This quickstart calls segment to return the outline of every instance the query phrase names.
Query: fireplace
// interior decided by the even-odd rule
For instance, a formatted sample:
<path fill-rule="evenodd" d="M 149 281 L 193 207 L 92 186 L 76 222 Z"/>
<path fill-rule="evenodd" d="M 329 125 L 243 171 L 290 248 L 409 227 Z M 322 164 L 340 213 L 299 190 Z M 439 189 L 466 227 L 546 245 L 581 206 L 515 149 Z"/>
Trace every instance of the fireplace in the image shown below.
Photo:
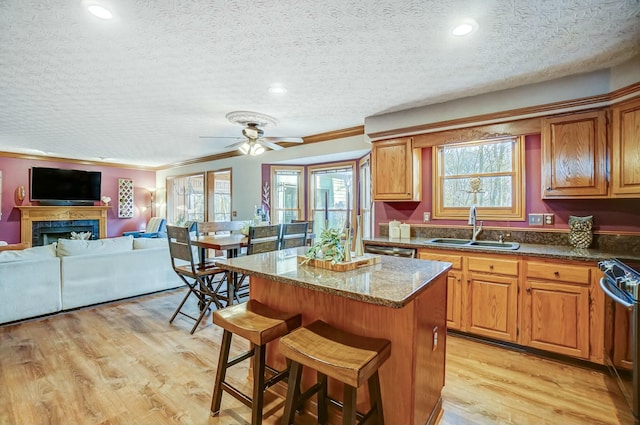
<path fill-rule="evenodd" d="M 32 223 L 32 246 L 39 246 L 51 244 L 60 238 L 67 239 L 71 239 L 71 232 L 91 232 L 91 239 L 97 239 L 99 234 L 99 220 L 71 220 L 69 221 L 38 221 Z"/>
<path fill-rule="evenodd" d="M 106 206 L 15 206 L 21 213 L 21 242 L 34 246 L 52 243 L 59 238 L 69 238 L 72 232 L 84 232 L 91 231 L 91 239 L 107 238 L 107 211 L 112 207 Z"/>

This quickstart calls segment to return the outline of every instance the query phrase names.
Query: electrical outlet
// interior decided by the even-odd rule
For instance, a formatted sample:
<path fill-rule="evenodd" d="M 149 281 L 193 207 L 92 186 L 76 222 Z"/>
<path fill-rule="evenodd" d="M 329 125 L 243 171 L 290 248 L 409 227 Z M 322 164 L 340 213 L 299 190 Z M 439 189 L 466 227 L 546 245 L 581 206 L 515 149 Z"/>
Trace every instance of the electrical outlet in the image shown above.
<path fill-rule="evenodd" d="M 541 213 L 531 213 L 529 214 L 528 215 L 528 225 L 531 226 L 542 226 L 544 225 L 543 220 L 543 214 Z"/>
<path fill-rule="evenodd" d="M 430 212 L 423 212 L 423 221 L 426 222 L 430 222 Z"/>
<path fill-rule="evenodd" d="M 543 214 L 544 218 L 544 225 L 553 225 L 554 223 L 554 214 L 552 213 L 545 213 Z"/>

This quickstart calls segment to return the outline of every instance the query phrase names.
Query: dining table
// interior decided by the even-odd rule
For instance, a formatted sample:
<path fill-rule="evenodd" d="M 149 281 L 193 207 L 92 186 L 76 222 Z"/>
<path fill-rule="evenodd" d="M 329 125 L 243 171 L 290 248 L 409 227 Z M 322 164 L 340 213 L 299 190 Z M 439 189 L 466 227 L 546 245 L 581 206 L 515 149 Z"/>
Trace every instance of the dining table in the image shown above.
<path fill-rule="evenodd" d="M 207 249 L 222 251 L 226 251 L 226 258 L 237 258 L 241 248 L 247 246 L 248 238 L 242 234 L 228 234 L 226 235 L 203 235 L 192 238 L 191 243 L 199 248 L 199 255 L 200 263 L 203 265 L 206 260 L 206 253 Z M 227 279 L 227 305 L 232 305 L 234 299 L 236 286 L 238 281 L 238 272 L 231 272 Z"/>

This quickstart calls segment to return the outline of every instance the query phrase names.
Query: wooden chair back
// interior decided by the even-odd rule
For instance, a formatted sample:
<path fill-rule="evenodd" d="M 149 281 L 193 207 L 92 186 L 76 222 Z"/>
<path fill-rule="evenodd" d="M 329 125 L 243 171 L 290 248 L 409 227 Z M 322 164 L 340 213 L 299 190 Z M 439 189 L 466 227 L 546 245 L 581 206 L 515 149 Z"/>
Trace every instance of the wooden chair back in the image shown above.
<path fill-rule="evenodd" d="M 295 222 L 297 223 L 291 222 L 293 223 L 283 224 L 282 234 L 280 242 L 280 249 L 292 248 L 297 247 L 306 246 L 307 242 L 308 226 L 309 226 L 307 222 Z"/>
<path fill-rule="evenodd" d="M 278 224 L 277 225 L 257 226 L 250 226 L 249 231 L 247 246 L 247 255 L 248 255 L 279 250 L 282 227 L 282 225 Z"/>
<path fill-rule="evenodd" d="M 195 271 L 194 251 L 191 244 L 190 236 L 188 227 L 183 227 L 170 225 L 166 225 L 171 260 L 173 269 L 178 273 L 176 262 L 176 260 L 181 260 L 190 263 L 192 271 Z"/>
<path fill-rule="evenodd" d="M 225 232 L 231 233 L 240 231 L 247 223 L 243 221 L 225 221 L 223 222 L 198 222 L 197 225 L 196 231 L 198 235 L 215 234 L 219 234 Z"/>

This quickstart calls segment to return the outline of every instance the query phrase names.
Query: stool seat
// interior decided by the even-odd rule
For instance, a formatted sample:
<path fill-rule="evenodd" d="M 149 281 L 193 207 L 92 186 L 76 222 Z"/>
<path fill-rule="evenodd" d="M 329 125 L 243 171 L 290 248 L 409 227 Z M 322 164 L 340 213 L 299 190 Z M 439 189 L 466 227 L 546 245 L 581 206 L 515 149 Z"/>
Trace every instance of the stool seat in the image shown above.
<path fill-rule="evenodd" d="M 213 315 L 213 322 L 217 325 L 232 333 L 242 337 L 257 345 L 263 345 L 285 335 L 294 329 L 300 326 L 302 317 L 298 314 L 286 313 L 275 310 L 255 300 L 248 300 L 247 302 L 231 306 L 224 309 L 215 311 Z"/>
<path fill-rule="evenodd" d="M 294 361 L 310 367 L 330 377 L 357 388 L 361 385 L 390 357 L 391 345 L 388 340 L 359 336 L 335 328 L 322 321 L 316 321 L 309 325 L 298 329 L 282 338 L 279 344 L 279 351 L 286 357 Z"/>
<path fill-rule="evenodd" d="M 221 310 L 216 310 L 213 315 L 213 322 L 224 329 L 210 412 L 212 416 L 219 415 L 223 390 L 252 409 L 251 425 L 258 425 L 262 424 L 262 415 L 264 395 L 265 390 L 280 381 L 288 378 L 290 369 L 279 371 L 274 370 L 266 365 L 266 344 L 285 335 L 301 325 L 301 315 L 277 311 L 255 300 L 250 300 L 244 303 L 233 305 Z M 225 381 L 227 369 L 252 357 L 253 372 L 253 389 L 251 398 Z M 251 342 L 252 346 L 248 351 L 229 360 L 232 335 L 237 335 Z M 267 369 L 274 375 L 267 380 L 264 373 Z"/>
<path fill-rule="evenodd" d="M 373 419 L 375 424 L 384 425 L 384 419 L 378 369 L 391 355 L 391 344 L 388 340 L 356 335 L 333 327 L 322 321 L 315 321 L 309 325 L 295 330 L 279 340 L 279 350 L 287 359 L 291 368 L 284 413 L 282 419 L 282 425 L 293 424 L 295 413 L 306 400 L 316 393 L 318 394 L 318 423 L 323 424 L 328 423 L 328 404 L 331 402 L 342 407 L 343 425 L 353 425 L 359 417 L 361 424 Z M 365 414 L 361 414 L 356 411 L 356 391 L 364 382 L 368 383 L 370 410 Z M 318 383 L 303 392 L 300 387 L 303 366 L 316 370 Z M 332 399 L 327 392 L 327 377 L 344 383 L 342 403 Z"/>

